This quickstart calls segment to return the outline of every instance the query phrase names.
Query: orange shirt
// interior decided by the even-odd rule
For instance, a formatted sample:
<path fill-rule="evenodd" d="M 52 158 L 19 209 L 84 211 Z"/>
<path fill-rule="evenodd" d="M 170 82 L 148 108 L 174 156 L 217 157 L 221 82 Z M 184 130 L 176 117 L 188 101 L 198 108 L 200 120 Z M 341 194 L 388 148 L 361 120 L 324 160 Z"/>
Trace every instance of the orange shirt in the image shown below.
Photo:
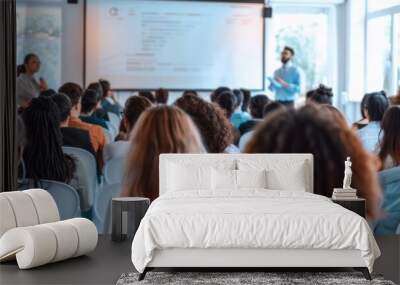
<path fill-rule="evenodd" d="M 89 133 L 92 145 L 95 152 L 97 153 L 102 151 L 106 143 L 106 137 L 104 131 L 100 126 L 83 122 L 79 118 L 75 118 L 71 117 L 68 126 L 70 127 L 82 129 L 87 130 Z"/>

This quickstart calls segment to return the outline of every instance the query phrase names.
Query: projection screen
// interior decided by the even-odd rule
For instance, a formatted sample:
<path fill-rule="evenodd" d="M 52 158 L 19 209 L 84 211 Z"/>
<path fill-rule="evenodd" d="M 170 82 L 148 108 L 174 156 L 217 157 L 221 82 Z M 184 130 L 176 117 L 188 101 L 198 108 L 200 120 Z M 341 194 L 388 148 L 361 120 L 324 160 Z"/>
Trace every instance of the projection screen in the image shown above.
<path fill-rule="evenodd" d="M 253 90 L 262 90 L 264 86 L 264 32 L 263 3 L 179 1 L 86 0 L 85 57 L 85 84 L 102 78 L 110 81 L 115 89 L 128 90 L 166 88 L 172 90 L 194 89 L 199 90 L 210 90 L 220 86 L 228 86 L 234 88 L 245 88 Z"/>

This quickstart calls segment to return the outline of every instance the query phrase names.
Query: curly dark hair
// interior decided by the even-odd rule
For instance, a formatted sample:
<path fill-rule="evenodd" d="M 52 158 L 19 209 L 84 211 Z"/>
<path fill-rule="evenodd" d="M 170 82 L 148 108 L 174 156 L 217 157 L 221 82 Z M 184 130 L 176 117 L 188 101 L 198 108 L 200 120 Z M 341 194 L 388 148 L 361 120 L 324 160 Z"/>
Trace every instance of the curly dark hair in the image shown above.
<path fill-rule="evenodd" d="M 266 118 L 257 128 L 251 139 L 246 146 L 245 153 L 311 153 L 314 157 L 314 193 L 330 197 L 334 187 L 340 187 L 343 180 L 344 162 L 349 155 L 353 160 L 353 184 L 359 191 L 360 196 L 367 199 L 367 212 L 370 217 L 377 217 L 379 210 L 380 190 L 372 157 L 365 151 L 359 138 L 349 129 L 344 120 L 338 120 L 338 116 L 333 114 L 332 110 L 328 109 L 322 105 L 309 104 L 297 110 L 288 108 L 275 112 Z"/>
<path fill-rule="evenodd" d="M 209 153 L 222 153 L 231 143 L 232 145 L 234 139 L 232 127 L 223 110 L 217 105 L 207 102 L 199 97 L 191 95 L 180 97 L 174 104 L 185 111 L 192 119 L 202 135 L 203 142 Z"/>

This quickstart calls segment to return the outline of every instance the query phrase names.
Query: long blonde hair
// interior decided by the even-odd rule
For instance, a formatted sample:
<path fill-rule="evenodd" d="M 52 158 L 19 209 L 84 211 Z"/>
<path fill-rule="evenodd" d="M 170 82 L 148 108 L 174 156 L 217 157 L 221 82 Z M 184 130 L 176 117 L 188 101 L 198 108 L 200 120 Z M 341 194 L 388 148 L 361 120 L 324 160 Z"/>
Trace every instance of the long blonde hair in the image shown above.
<path fill-rule="evenodd" d="M 152 200 L 156 199 L 159 194 L 159 155 L 163 153 L 202 153 L 204 150 L 198 130 L 188 115 L 176 107 L 162 105 L 148 109 L 143 112 L 131 133 L 130 140 L 131 145 L 128 154 L 126 163 L 121 196 L 137 196 L 150 198 Z"/>

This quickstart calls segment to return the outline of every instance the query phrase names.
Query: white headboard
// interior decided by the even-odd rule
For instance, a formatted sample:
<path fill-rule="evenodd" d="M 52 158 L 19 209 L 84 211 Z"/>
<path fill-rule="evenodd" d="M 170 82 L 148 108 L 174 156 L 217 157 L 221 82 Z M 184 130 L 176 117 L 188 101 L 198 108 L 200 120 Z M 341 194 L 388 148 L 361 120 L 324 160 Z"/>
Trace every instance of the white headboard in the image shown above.
<path fill-rule="evenodd" d="M 312 193 L 313 193 L 313 154 L 161 154 L 159 162 L 159 195 L 163 195 L 166 191 L 167 174 L 168 164 L 170 162 L 187 166 L 187 167 L 194 166 L 207 166 L 219 168 L 226 168 L 237 169 L 239 163 L 257 167 L 260 165 L 265 168 L 272 168 L 278 170 L 281 166 L 284 172 L 285 167 L 298 163 L 304 163 L 305 170 L 306 191 Z M 288 174 L 284 179 L 291 179 Z"/>

